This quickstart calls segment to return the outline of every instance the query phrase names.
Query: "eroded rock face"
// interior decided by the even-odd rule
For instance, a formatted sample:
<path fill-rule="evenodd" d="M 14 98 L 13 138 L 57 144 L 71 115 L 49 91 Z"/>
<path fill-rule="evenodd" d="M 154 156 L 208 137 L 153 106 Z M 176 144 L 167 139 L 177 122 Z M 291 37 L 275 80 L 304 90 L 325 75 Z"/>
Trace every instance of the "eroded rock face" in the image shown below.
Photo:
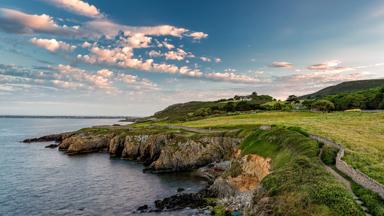
<path fill-rule="evenodd" d="M 61 150 L 65 151 L 69 154 L 77 154 L 95 152 L 96 152 L 108 149 L 108 144 L 112 136 L 108 135 L 99 135 L 81 134 L 77 134 L 72 136 L 71 136 L 63 140 L 59 146 L 59 150 Z"/>
<path fill-rule="evenodd" d="M 76 154 L 103 151 L 106 150 L 114 157 L 120 157 L 124 159 L 135 160 L 142 162 L 146 166 L 145 170 L 153 172 L 168 172 L 188 170 L 200 167 L 216 161 L 231 157 L 236 147 L 240 143 L 240 139 L 222 136 L 214 136 L 188 137 L 184 135 L 178 134 L 107 134 L 79 133 L 63 139 L 58 149 L 65 151 L 69 154 Z"/>
<path fill-rule="evenodd" d="M 223 198 L 233 196 L 238 193 L 242 193 L 252 191 L 256 189 L 259 185 L 263 178 L 269 174 L 270 170 L 271 158 L 266 158 L 253 154 L 246 155 L 241 157 L 240 151 L 238 151 L 234 160 L 232 161 L 231 166 L 224 174 L 216 179 L 212 185 L 210 189 L 217 192 L 218 196 Z"/>

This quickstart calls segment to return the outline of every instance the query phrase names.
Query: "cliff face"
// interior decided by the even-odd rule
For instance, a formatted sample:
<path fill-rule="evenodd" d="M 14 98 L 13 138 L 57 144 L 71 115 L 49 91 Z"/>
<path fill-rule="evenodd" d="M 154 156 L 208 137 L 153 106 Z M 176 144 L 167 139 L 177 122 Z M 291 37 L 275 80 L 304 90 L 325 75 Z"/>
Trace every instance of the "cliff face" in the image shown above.
<path fill-rule="evenodd" d="M 113 157 L 119 157 L 125 159 L 141 161 L 146 166 L 145 170 L 156 172 L 167 172 L 188 170 L 200 167 L 219 160 L 228 159 L 233 155 L 236 147 L 241 141 L 237 138 L 227 137 L 223 135 L 201 136 L 188 136 L 184 134 L 171 133 L 143 134 L 109 133 L 103 134 L 85 133 L 78 133 L 63 139 L 59 146 L 60 150 L 65 151 L 69 154 L 77 154 L 93 152 L 106 151 Z"/>

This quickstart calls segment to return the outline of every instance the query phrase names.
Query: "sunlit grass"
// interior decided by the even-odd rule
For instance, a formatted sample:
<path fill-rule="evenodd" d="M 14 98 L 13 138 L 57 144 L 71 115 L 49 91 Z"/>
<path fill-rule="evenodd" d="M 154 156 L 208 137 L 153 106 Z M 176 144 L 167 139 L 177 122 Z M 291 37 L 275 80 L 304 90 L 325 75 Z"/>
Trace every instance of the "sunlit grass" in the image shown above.
<path fill-rule="evenodd" d="M 264 112 L 255 114 L 248 114 L 210 118 L 182 123 L 179 125 L 194 127 L 238 127 L 264 124 L 271 125 L 298 126 L 311 133 L 327 137 L 343 145 L 346 149 L 346 154 L 344 160 L 349 164 L 365 173 L 380 182 L 384 184 L 384 113 L 339 112 L 331 113 L 292 112 Z"/>

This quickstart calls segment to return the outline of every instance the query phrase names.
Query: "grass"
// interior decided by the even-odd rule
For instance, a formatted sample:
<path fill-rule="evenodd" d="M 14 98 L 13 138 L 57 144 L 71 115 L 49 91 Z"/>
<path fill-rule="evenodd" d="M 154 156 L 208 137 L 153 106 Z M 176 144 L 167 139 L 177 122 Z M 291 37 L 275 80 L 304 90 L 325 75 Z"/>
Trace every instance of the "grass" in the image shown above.
<path fill-rule="evenodd" d="M 233 128 L 250 127 L 258 125 L 283 125 L 289 127 L 299 127 L 303 129 L 307 132 L 315 134 L 329 138 L 343 145 L 346 149 L 346 153 L 343 159 L 348 163 L 384 185 L 384 113 L 344 112 L 324 113 L 302 112 L 263 112 L 252 114 L 243 114 L 234 116 L 216 117 L 182 123 L 179 125 L 194 127 L 220 127 Z"/>
<path fill-rule="evenodd" d="M 262 185 L 267 191 L 266 197 L 269 197 L 272 203 L 272 207 L 273 215 L 364 215 L 363 212 L 354 201 L 352 196 L 343 185 L 327 172 L 321 164 L 318 156 L 319 144 L 300 133 L 284 128 L 276 127 L 270 130 L 264 131 L 258 129 L 241 144 L 240 148 L 247 153 L 263 154 L 264 156 L 272 158 L 272 173 L 262 180 Z M 260 197 L 256 195 L 255 203 L 256 207 Z"/>
<path fill-rule="evenodd" d="M 383 216 L 384 214 L 384 200 L 383 200 L 376 194 L 371 191 L 366 189 L 355 183 L 352 184 L 352 189 L 355 194 L 363 201 L 365 206 L 368 208 L 370 213 L 374 216 Z"/>

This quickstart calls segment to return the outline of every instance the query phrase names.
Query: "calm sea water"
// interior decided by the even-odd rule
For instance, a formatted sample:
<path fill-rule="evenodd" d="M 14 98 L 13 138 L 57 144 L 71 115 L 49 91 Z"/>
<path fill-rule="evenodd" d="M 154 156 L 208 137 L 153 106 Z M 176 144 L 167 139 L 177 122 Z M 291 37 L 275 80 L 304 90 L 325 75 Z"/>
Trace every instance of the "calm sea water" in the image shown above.
<path fill-rule="evenodd" d="M 139 163 L 115 159 L 110 159 L 107 153 L 96 153 L 77 156 L 68 156 L 56 149 L 48 149 L 44 148 L 47 143 L 26 144 L 18 142 L 26 138 L 74 130 L 84 127 L 95 125 L 113 124 L 117 120 L 73 119 L 8 119 L 0 118 L 0 215 L 15 215 L 19 216 L 30 215 L 133 215 L 131 211 L 144 204 L 153 204 L 154 200 L 175 194 L 178 187 L 182 187 L 192 192 L 201 189 L 205 183 L 199 179 L 192 178 L 189 174 L 165 174 L 159 175 L 142 173 L 142 167 Z M 182 215 L 187 213 L 179 212 L 169 212 L 162 215 Z"/>

